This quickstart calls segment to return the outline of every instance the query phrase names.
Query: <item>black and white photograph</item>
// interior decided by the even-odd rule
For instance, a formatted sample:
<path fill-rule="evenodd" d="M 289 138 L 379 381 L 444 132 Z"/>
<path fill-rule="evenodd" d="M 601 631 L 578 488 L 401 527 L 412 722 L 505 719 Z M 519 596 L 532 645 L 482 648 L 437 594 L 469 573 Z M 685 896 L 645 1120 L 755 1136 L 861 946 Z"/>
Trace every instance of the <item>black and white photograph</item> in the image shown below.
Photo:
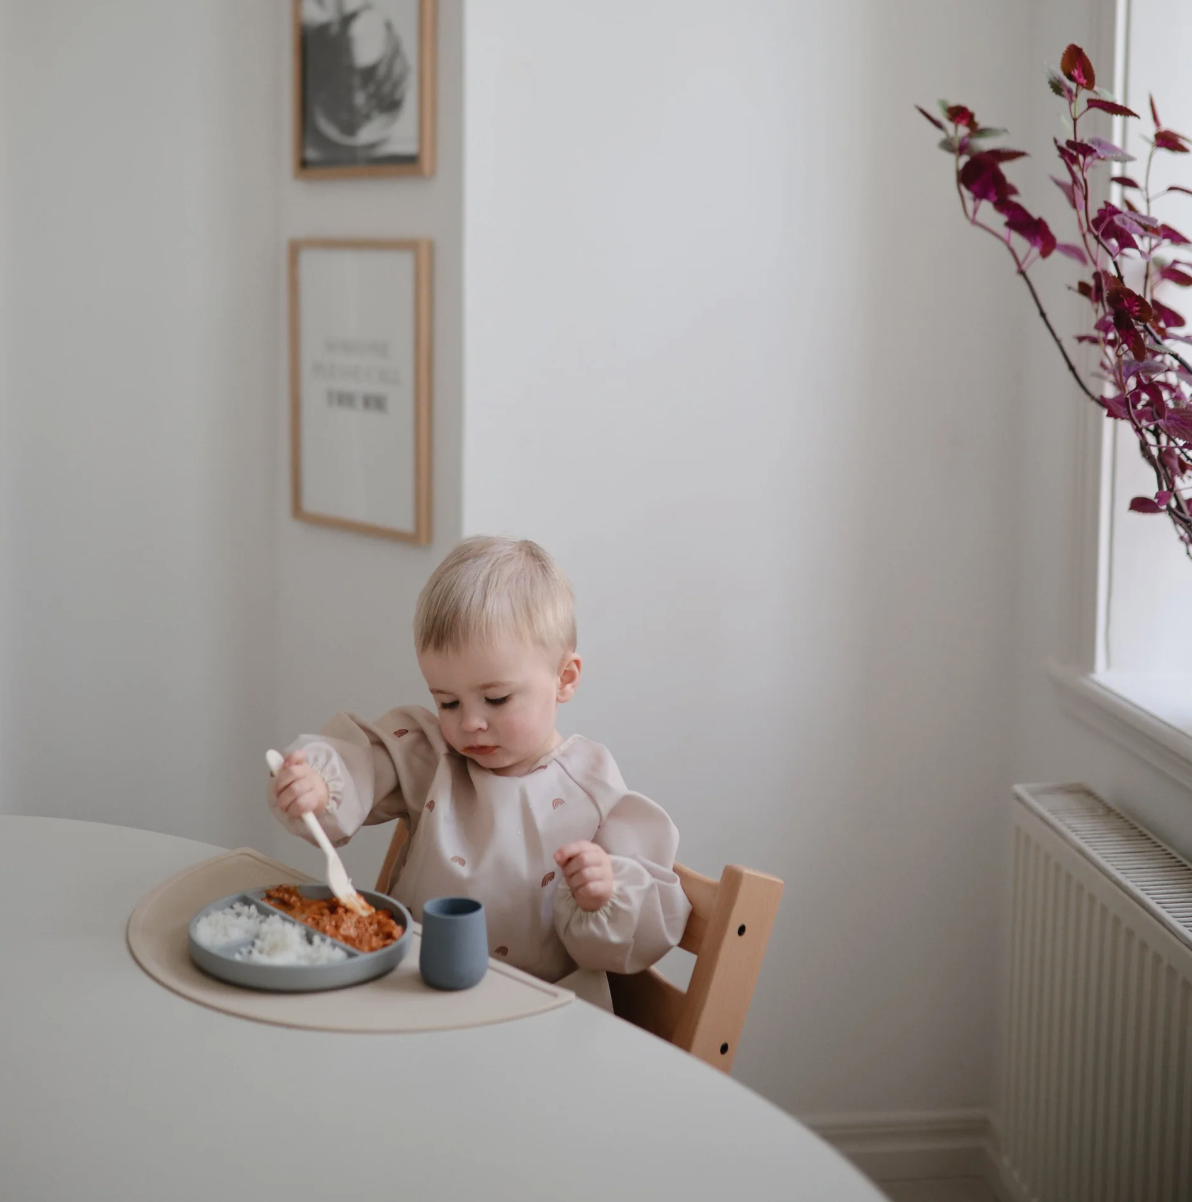
<path fill-rule="evenodd" d="M 295 77 L 294 82 L 295 174 L 300 177 L 433 174 L 434 42 L 435 0 L 294 0 Z"/>

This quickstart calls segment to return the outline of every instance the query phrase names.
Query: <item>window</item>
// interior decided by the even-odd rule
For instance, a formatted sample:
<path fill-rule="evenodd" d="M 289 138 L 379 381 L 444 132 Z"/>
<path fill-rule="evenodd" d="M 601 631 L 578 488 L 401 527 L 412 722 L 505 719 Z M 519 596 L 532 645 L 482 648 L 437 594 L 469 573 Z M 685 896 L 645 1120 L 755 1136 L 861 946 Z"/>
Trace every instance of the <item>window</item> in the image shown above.
<path fill-rule="evenodd" d="M 1155 494 L 1155 479 L 1140 456 L 1133 433 L 1121 422 L 1112 423 L 1104 482 L 1108 495 L 1103 518 L 1109 525 L 1105 541 L 1106 567 L 1097 674 L 1120 682 L 1131 680 L 1162 695 L 1161 680 L 1181 679 L 1188 715 L 1192 720 L 1192 596 L 1192 563 L 1166 517 L 1129 512 L 1130 497 Z M 1149 146 L 1143 139 L 1152 131 L 1148 96 L 1154 95 L 1164 125 L 1181 132 L 1192 132 L 1192 71 L 1188 70 L 1186 49 L 1192 48 L 1192 4 L 1185 0 L 1127 0 L 1123 101 L 1143 118 L 1126 122 L 1125 148 L 1137 159 L 1123 168 L 1141 181 Z M 1192 157 L 1161 152 L 1155 156 L 1151 177 L 1153 194 L 1174 183 L 1192 188 Z M 1185 233 L 1192 229 L 1192 197 L 1174 192 L 1156 201 L 1156 213 Z M 1192 320 L 1191 290 L 1170 287 L 1160 298 Z"/>
<path fill-rule="evenodd" d="M 1192 566 L 1167 517 L 1129 512 L 1130 497 L 1155 495 L 1156 481 L 1139 454 L 1133 433 L 1123 422 L 1108 423 L 1102 465 L 1101 570 L 1095 666 L 1091 676 L 1069 675 L 1060 681 L 1084 706 L 1083 717 L 1187 784 L 1192 785 Z M 1192 47 L 1192 4 L 1187 0 L 1119 0 L 1118 97 L 1141 117 L 1124 123 L 1123 145 L 1137 159 L 1121 169 L 1141 181 L 1149 148 L 1144 140 L 1153 130 L 1148 98 L 1153 95 L 1164 126 L 1192 136 L 1192 73 L 1187 66 L 1187 50 Z M 1192 188 L 1192 155 L 1157 154 L 1151 172 L 1152 196 L 1172 183 Z M 1155 202 L 1156 215 L 1192 238 L 1192 196 L 1172 192 Z M 1192 335 L 1192 289 L 1172 288 L 1160 298 L 1188 318 L 1185 332 Z"/>

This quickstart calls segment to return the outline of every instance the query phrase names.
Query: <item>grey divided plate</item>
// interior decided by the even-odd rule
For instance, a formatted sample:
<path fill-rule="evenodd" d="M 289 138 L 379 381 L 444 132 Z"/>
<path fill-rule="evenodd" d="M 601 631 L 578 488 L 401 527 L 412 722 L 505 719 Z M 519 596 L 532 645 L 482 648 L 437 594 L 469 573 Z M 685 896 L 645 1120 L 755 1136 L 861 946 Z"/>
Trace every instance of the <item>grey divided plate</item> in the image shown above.
<path fill-rule="evenodd" d="M 411 916 L 404 906 L 391 897 L 369 890 L 358 890 L 374 908 L 390 910 L 396 921 L 405 927 L 402 937 L 378 951 L 365 953 L 333 939 L 329 941 L 346 950 L 347 958 L 337 963 L 314 965 L 277 965 L 236 960 L 236 954 L 250 944 L 252 940 L 243 940 L 213 948 L 199 942 L 195 935 L 196 925 L 206 914 L 227 908 L 239 901 L 252 906 L 265 915 L 278 915 L 310 935 L 312 929 L 262 900 L 267 889 L 256 889 L 230 895 L 204 907 L 191 920 L 188 932 L 190 957 L 198 967 L 212 976 L 239 986 L 274 992 L 301 992 L 337 989 L 371 980 L 393 970 L 404 958 L 411 944 Z M 298 890 L 306 897 L 323 899 L 331 896 L 331 890 L 326 885 L 300 885 Z"/>

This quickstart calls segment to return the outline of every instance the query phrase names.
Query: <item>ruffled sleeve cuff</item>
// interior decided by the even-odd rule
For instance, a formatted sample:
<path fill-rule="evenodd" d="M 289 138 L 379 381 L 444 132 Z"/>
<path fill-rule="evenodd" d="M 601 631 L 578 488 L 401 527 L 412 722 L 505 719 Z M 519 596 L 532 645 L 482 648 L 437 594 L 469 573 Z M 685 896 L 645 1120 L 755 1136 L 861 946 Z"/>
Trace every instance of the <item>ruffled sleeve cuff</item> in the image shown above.
<path fill-rule="evenodd" d="M 620 973 L 641 972 L 659 960 L 681 940 L 691 908 L 675 873 L 656 864 L 631 857 L 611 856 L 615 886 L 611 898 L 597 911 L 583 911 L 564 880 L 559 885 L 554 902 L 555 928 L 573 960 L 580 967 Z"/>
<path fill-rule="evenodd" d="M 306 755 L 308 764 L 322 777 L 328 789 L 329 799 L 325 812 L 333 814 L 339 811 L 345 793 L 346 775 L 342 759 L 328 743 L 312 741 L 302 747 Z"/>
<path fill-rule="evenodd" d="M 317 817 L 330 840 L 336 847 L 347 843 L 362 823 L 368 810 L 361 802 L 361 792 L 343 755 L 329 741 L 312 736 L 302 736 L 287 748 L 287 754 L 297 750 L 304 750 L 309 765 L 323 778 L 328 787 L 329 803 Z M 311 843 L 315 842 L 301 818 L 285 815 L 278 808 L 270 781 L 269 800 L 270 809 L 287 830 Z M 345 746 L 345 752 L 361 761 L 357 771 L 367 774 L 363 786 L 371 791 L 372 770 L 365 753 L 360 756 L 352 746 Z"/>

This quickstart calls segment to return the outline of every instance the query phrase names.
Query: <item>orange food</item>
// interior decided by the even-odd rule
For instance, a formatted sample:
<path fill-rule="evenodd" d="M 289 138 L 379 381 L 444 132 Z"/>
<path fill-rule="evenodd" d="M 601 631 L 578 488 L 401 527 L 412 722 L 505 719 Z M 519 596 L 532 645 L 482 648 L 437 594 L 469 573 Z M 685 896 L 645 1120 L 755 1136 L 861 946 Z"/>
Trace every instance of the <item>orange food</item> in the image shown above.
<path fill-rule="evenodd" d="M 365 952 L 376 951 L 394 942 L 403 935 L 404 929 L 389 910 L 377 910 L 361 899 L 368 913 L 364 915 L 358 914 L 333 897 L 322 899 L 306 898 L 294 885 L 281 885 L 268 890 L 264 896 L 264 901 L 322 934 Z"/>

